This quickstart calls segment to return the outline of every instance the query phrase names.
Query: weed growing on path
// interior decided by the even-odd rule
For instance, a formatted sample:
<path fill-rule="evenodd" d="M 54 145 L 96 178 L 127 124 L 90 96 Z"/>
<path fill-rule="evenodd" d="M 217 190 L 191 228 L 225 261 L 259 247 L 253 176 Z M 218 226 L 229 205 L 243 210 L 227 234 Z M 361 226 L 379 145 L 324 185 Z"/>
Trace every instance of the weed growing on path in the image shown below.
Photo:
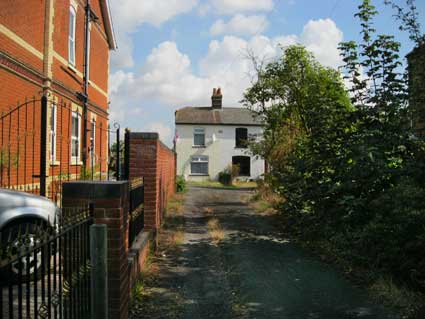
<path fill-rule="evenodd" d="M 207 222 L 208 232 L 209 234 L 212 239 L 213 244 L 216 245 L 217 245 L 224 239 L 225 235 L 224 230 L 223 230 L 219 221 L 217 218 L 212 218 Z"/>

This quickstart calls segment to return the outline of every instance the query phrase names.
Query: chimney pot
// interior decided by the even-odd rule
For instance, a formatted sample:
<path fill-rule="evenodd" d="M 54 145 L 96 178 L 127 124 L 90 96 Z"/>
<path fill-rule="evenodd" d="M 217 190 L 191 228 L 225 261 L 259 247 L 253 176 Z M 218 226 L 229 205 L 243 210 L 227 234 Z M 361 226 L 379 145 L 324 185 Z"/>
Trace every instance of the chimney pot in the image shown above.
<path fill-rule="evenodd" d="M 213 89 L 213 94 L 211 98 L 212 100 L 212 108 L 217 109 L 221 109 L 222 107 L 222 94 L 221 89 L 219 86 L 216 90 L 216 88 Z"/>

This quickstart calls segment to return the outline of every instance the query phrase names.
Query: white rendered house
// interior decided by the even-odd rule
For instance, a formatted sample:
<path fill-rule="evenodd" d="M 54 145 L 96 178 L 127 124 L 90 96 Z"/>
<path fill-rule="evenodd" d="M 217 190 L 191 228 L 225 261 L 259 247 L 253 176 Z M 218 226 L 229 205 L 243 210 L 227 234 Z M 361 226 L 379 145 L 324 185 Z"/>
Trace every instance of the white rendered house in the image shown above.
<path fill-rule="evenodd" d="M 240 168 L 239 179 L 254 180 L 262 177 L 265 171 L 265 162 L 262 158 L 252 155 L 247 146 L 247 140 L 258 139 L 262 136 L 262 125 L 260 119 L 254 116 L 253 112 L 245 108 L 227 107 L 222 107 L 222 95 L 220 89 L 214 89 L 211 107 L 186 107 L 175 111 L 175 123 L 176 127 L 175 148 L 177 155 L 177 174 L 184 176 L 186 180 L 197 181 L 218 179 L 218 174 L 233 164 L 238 164 Z"/>

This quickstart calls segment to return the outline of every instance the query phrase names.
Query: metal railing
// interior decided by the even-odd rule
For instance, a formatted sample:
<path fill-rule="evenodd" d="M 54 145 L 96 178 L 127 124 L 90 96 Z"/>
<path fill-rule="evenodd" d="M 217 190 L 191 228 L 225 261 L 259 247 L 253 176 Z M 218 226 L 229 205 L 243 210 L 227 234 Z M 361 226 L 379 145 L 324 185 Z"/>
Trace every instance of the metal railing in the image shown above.
<path fill-rule="evenodd" d="M 107 117 L 100 114 L 88 119 L 84 126 L 82 109 L 64 100 L 59 100 L 44 96 L 40 98 L 34 97 L 16 105 L 5 112 L 0 112 L 0 188 L 4 188 L 27 192 L 47 197 L 57 204 L 61 204 L 62 186 L 63 182 L 74 180 L 120 180 L 127 170 L 124 166 L 127 161 L 124 155 L 124 144 L 120 139 L 120 129 L 119 124 L 115 123 L 113 129 L 109 126 Z M 84 144 L 88 146 L 86 150 L 82 149 Z"/>
<path fill-rule="evenodd" d="M 143 230 L 144 226 L 144 187 L 142 178 L 131 180 L 130 185 L 130 197 L 129 202 L 130 200 L 129 211 L 129 246 L 131 246 L 134 240 L 139 233 Z"/>
<path fill-rule="evenodd" d="M 90 318 L 90 251 L 89 228 L 93 221 L 93 206 L 76 209 L 63 209 L 61 220 L 57 229 L 40 224 L 22 225 L 7 234 L 2 233 L 2 247 L 0 262 L 1 279 L 0 284 L 0 318 Z M 7 241 L 8 245 L 3 245 Z"/>

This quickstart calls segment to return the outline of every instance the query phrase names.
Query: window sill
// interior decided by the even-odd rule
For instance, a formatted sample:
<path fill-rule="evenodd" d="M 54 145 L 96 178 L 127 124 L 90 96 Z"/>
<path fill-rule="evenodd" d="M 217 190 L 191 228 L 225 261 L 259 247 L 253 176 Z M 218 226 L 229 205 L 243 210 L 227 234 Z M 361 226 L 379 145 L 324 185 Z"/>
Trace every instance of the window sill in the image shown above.
<path fill-rule="evenodd" d="M 68 62 L 68 69 L 74 73 L 77 74 L 77 71 L 74 65 L 71 64 L 71 62 Z"/>
<path fill-rule="evenodd" d="M 209 174 L 191 174 L 193 173 L 189 174 L 189 176 L 202 176 L 200 177 L 205 176 L 209 176 Z"/>
<path fill-rule="evenodd" d="M 73 159 L 72 159 L 70 163 L 70 166 L 83 166 L 83 162 L 78 159 L 79 160 Z"/>
<path fill-rule="evenodd" d="M 236 146 L 235 145 L 235 149 L 248 149 L 248 147 Z"/>
<path fill-rule="evenodd" d="M 192 145 L 192 148 L 206 148 L 206 146 L 204 145 Z"/>
<path fill-rule="evenodd" d="M 57 160 L 53 161 L 50 163 L 50 166 L 59 166 L 60 165 L 60 161 L 55 161 Z"/>

